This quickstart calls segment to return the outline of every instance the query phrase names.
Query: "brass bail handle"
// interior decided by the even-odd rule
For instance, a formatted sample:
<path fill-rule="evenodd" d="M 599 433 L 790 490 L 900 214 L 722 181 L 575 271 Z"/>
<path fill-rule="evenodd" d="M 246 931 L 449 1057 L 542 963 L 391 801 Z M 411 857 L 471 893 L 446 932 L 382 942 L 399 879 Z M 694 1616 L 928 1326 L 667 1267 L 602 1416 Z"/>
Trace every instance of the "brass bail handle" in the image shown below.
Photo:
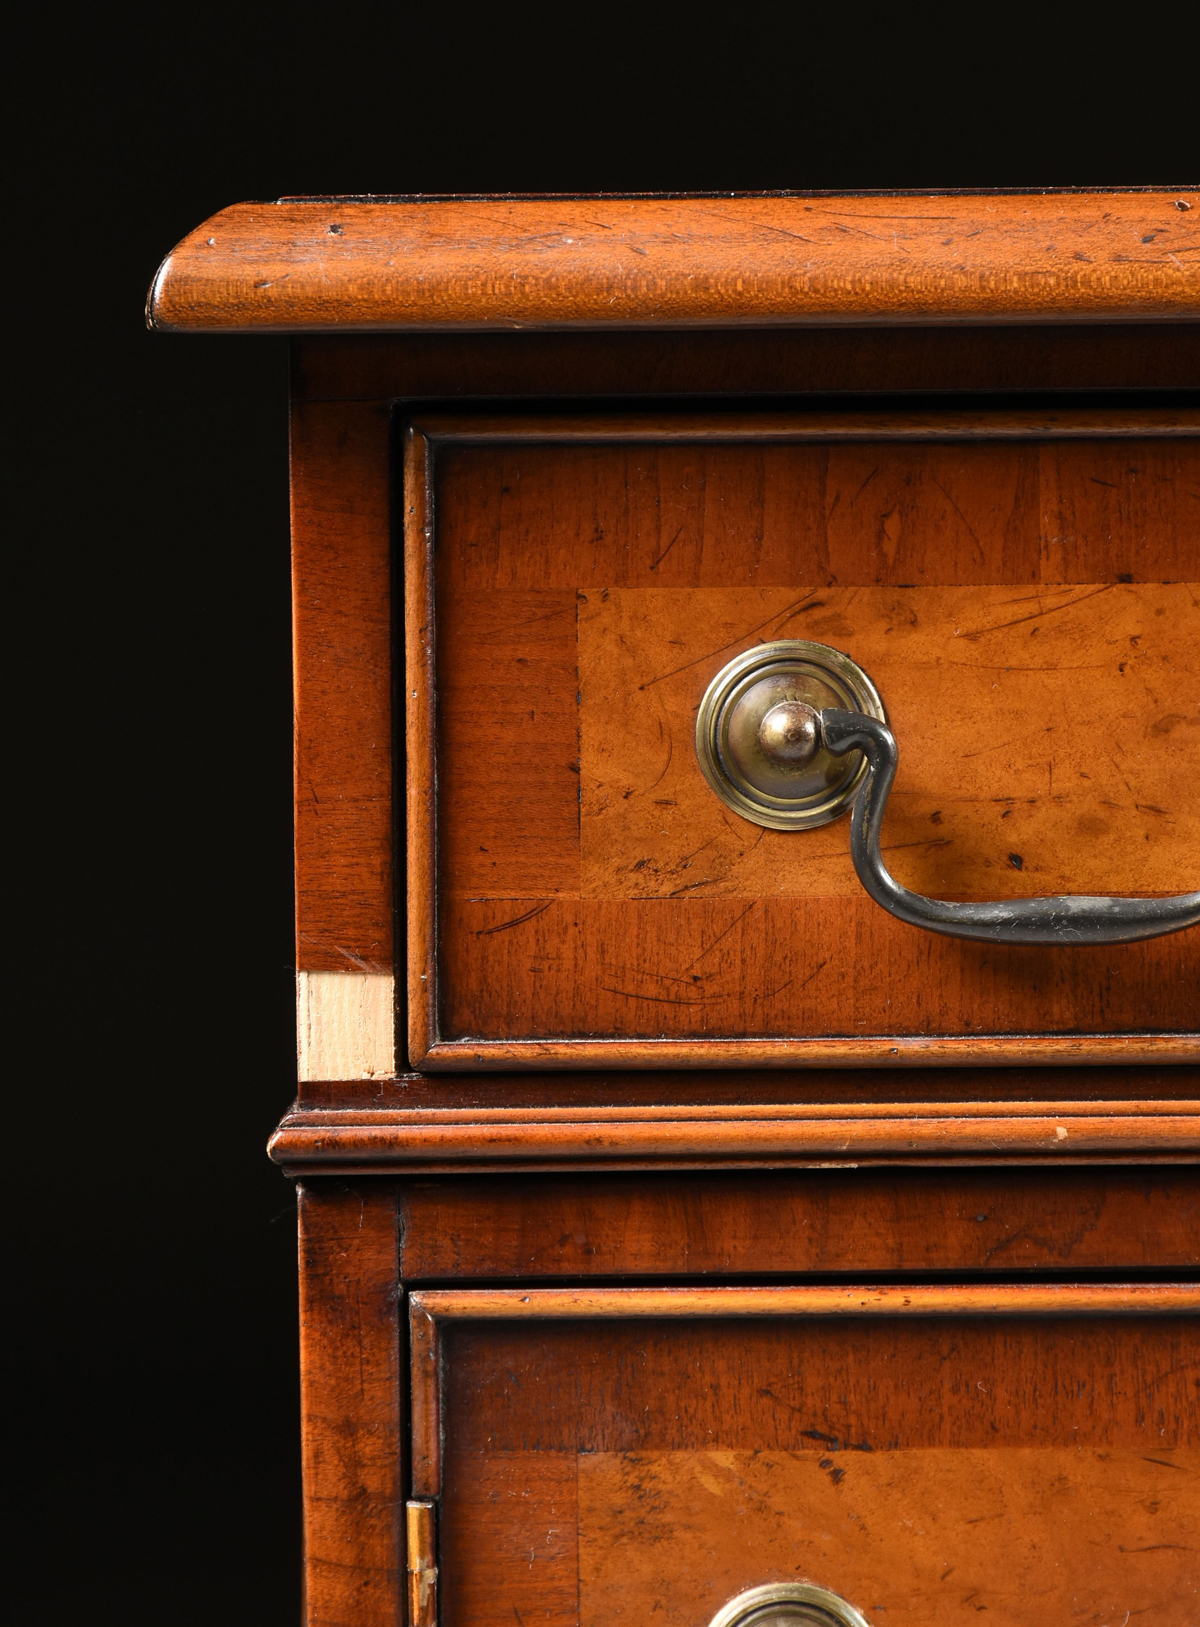
<path fill-rule="evenodd" d="M 978 903 L 945 902 L 911 891 L 892 878 L 882 858 L 879 838 L 900 752 L 876 690 L 860 667 L 839 651 L 802 641 L 781 641 L 738 656 L 712 680 L 697 719 L 697 749 L 701 767 L 718 796 L 745 817 L 774 829 L 800 829 L 822 824 L 852 806 L 850 853 L 858 878 L 870 896 L 897 918 L 935 933 L 987 942 L 1030 945 L 1113 944 L 1161 936 L 1200 924 L 1200 891 L 1155 898 L 1068 895 Z"/>

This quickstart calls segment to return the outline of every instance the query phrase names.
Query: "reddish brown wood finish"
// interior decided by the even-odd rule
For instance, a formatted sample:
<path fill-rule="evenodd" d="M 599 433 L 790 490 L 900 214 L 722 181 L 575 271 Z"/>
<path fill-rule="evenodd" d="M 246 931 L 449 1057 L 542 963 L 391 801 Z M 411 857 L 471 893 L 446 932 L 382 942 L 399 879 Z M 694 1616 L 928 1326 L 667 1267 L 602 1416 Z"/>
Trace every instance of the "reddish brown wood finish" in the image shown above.
<path fill-rule="evenodd" d="M 410 483 L 425 507 L 410 516 L 408 551 L 411 804 L 409 921 L 410 1057 L 423 1068 L 773 1065 L 1195 1060 L 1193 933 L 1113 950 L 1015 950 L 959 943 L 900 926 L 850 884 L 844 899 L 806 881 L 785 901 L 752 884 L 728 900 L 683 884 L 669 897 L 618 798 L 615 834 L 596 834 L 590 814 L 607 811 L 621 788 L 597 776 L 596 721 L 617 731 L 610 757 L 648 797 L 676 760 L 704 814 L 713 802 L 692 764 L 689 719 L 709 676 L 741 647 L 797 632 L 848 647 L 847 604 L 869 617 L 859 641 L 891 630 L 870 623 L 867 589 L 997 584 L 987 628 L 1008 632 L 976 658 L 1003 673 L 1041 659 L 1030 639 L 1060 612 L 1129 580 L 1200 579 L 1200 559 L 1187 509 L 1198 447 L 1196 414 L 1098 409 L 1034 413 L 584 416 L 423 420 L 410 446 Z M 1005 873 L 971 880 L 968 893 L 1108 889 L 1065 882 L 1080 816 L 1056 805 L 1052 781 L 1044 829 L 1033 837 L 1024 792 L 1017 822 L 1055 872 L 1046 885 Z M 617 627 L 607 650 L 588 629 L 615 589 L 626 590 L 663 647 L 632 661 L 634 638 Z M 1095 665 L 1106 634 L 1081 627 L 1044 658 L 1055 672 Z M 978 715 L 947 715 L 938 760 L 949 765 L 978 743 Z M 585 841 L 596 839 L 603 864 L 650 869 L 646 886 L 613 889 L 588 871 Z M 1114 891 L 1160 890 L 1162 878 L 1120 878 L 1129 843 L 1171 838 L 1141 825 L 1116 844 Z M 771 871 L 820 842 L 729 823 L 774 854 Z M 656 781 L 637 770 L 637 750 L 653 736 L 665 763 Z M 678 637 L 668 638 L 673 593 L 709 594 L 684 606 Z M 931 892 L 961 892 L 964 878 L 908 877 Z M 713 846 L 694 818 L 677 835 L 684 848 Z M 1014 811 L 998 778 L 991 823 Z M 1186 723 L 1193 682 L 1171 679 Z M 1162 874 L 1187 870 L 1186 837 Z M 1057 747 L 1048 753 L 1049 771 L 1076 771 Z M 428 755 L 435 737 L 439 793 L 436 814 Z M 684 628 L 710 628 L 694 656 Z M 736 593 L 763 604 L 719 610 Z M 680 645 L 678 670 L 664 671 L 672 643 Z M 673 811 L 683 795 L 672 782 L 663 793 Z M 571 737 L 584 729 L 583 764 Z"/>
<path fill-rule="evenodd" d="M 790 1287 L 553 1288 L 420 1290 L 409 1295 L 412 1429 L 411 1451 L 413 1495 L 420 1498 L 442 1495 L 444 1440 L 452 1423 L 445 1413 L 447 1381 L 461 1395 L 445 1340 L 454 1324 L 472 1325 L 464 1340 L 479 1349 L 485 1336 L 473 1326 L 482 1323 L 623 1323 L 634 1322 L 735 1323 L 736 1337 L 750 1343 L 752 1322 L 820 1319 L 824 1336 L 830 1322 L 861 1319 L 901 1319 L 1074 1318 L 1163 1316 L 1172 1320 L 1200 1315 L 1200 1285 L 1183 1283 L 1121 1284 L 1087 1285 L 924 1285 L 853 1287 L 814 1286 Z M 590 1433 L 608 1436 L 623 1409 L 593 1397 L 580 1408 Z M 684 1407 L 697 1390 L 676 1380 L 659 1392 L 659 1403 Z M 593 1357 L 590 1374 L 578 1385 L 579 1392 L 605 1385 Z M 581 1404 L 569 1390 L 558 1392 L 570 1411 Z M 513 1351 L 519 1334 L 507 1333 L 496 1340 Z M 756 1450 L 766 1444 L 765 1430 L 749 1435 Z M 1177 1409 L 1171 1419 L 1175 1432 L 1188 1426 Z M 489 1431 L 488 1446 L 503 1451 L 504 1443 Z M 711 1444 L 712 1428 L 692 1437 Z M 1179 1385 L 1176 1409 L 1187 1394 L 1186 1385 Z M 554 1422 L 541 1415 L 542 1428 L 554 1432 Z M 739 1382 L 736 1393 L 745 1397 L 749 1386 Z M 546 1447 L 561 1449 L 562 1441 L 545 1441 Z M 512 1410 L 523 1415 L 527 1402 Z M 536 1414 L 527 1414 L 526 1429 Z M 603 1449 L 615 1449 L 607 1438 Z"/>
<path fill-rule="evenodd" d="M 392 962 L 393 877 L 391 591 L 389 413 L 382 403 L 298 403 L 292 419 L 292 479 L 295 711 L 297 965 L 307 971 L 391 971 Z"/>
<path fill-rule="evenodd" d="M 477 1279 L 735 1280 L 749 1277 L 905 1273 L 914 1278 L 963 1273 L 1006 1275 L 1145 1271 L 1195 1272 L 1200 1266 L 1200 1171 L 1193 1169 L 992 1169 L 896 1170 L 867 1169 L 677 1175 L 574 1175 L 461 1177 L 452 1181 L 409 1178 L 399 1187 L 402 1224 L 402 1276 L 410 1284 Z"/>
<path fill-rule="evenodd" d="M 1194 264 L 1196 189 L 1169 191 L 680 198 L 311 199 L 234 205 L 202 224 L 171 253 L 156 277 L 147 308 L 150 325 L 169 331 L 317 331 L 331 329 L 479 329 L 493 326 L 621 328 L 856 323 L 1187 319 L 1200 315 L 1200 274 Z"/>
<path fill-rule="evenodd" d="M 603 1471 L 602 1454 L 625 1454 L 624 1468 L 662 1466 L 664 1494 L 641 1510 L 651 1524 L 687 1468 L 745 1453 L 769 1465 L 780 1454 L 821 1454 L 820 1467 L 840 1483 L 866 1453 L 876 1474 L 912 1460 L 888 1455 L 934 1450 L 965 1498 L 980 1476 L 1010 1473 L 1016 1452 L 1044 1451 L 1046 1469 L 1071 1479 L 1070 1454 L 1142 1454 L 1187 1473 L 1197 1441 L 1193 1395 L 1200 1288 L 1109 1284 L 1102 1287 L 742 1290 L 425 1292 L 413 1296 L 414 1345 L 436 1331 L 441 1357 L 414 1372 L 414 1484 L 441 1490 L 444 1623 L 485 1623 L 520 1617 L 566 1623 L 587 1619 L 585 1550 L 603 1539 L 591 1521 L 619 1517 L 620 1501 L 585 1495 L 584 1475 Z M 659 1571 L 646 1524 L 628 1555 L 632 1604 L 646 1609 L 689 1574 L 661 1541 Z M 998 1558 L 1056 1542 L 1054 1527 L 1032 1528 L 1014 1505 L 1009 1523 L 976 1531 L 977 1544 Z M 1172 1589 L 1180 1576 L 1178 1553 L 1136 1573 L 1164 1607 L 1158 1614 L 1173 1627 L 1188 1627 Z M 1137 1523 L 1109 1500 L 1117 1522 L 1107 1571 L 1089 1567 L 1081 1579 L 1126 1574 L 1115 1548 Z M 1026 1622 L 1032 1571 L 1013 1576 L 1017 1621 Z M 933 1512 L 927 1488 L 908 1512 L 915 1536 Z M 792 1549 L 802 1542 L 808 1511 L 802 1501 L 793 1508 Z M 749 1552 L 743 1585 L 768 1579 Z M 1077 1554 L 1059 1547 L 1064 1565 L 1077 1564 Z M 842 1586 L 865 1574 L 851 1565 Z"/>
<path fill-rule="evenodd" d="M 596 651 L 628 628 L 583 591 L 725 595 L 798 588 L 753 634 L 846 639 L 847 595 L 894 590 L 897 605 L 945 585 L 1038 596 L 1047 584 L 1157 608 L 1163 581 L 1200 580 L 1194 490 L 1195 417 L 1169 396 L 1200 378 L 1200 269 L 1193 267 L 1197 193 L 827 199 L 289 201 L 227 210 L 181 245 L 156 280 L 151 320 L 164 328 L 301 330 L 293 382 L 298 964 L 303 972 L 390 972 L 395 899 L 394 518 L 407 536 L 407 891 L 415 1058 L 460 1072 L 306 1083 L 271 1152 L 300 1176 L 306 1579 L 309 1627 L 398 1627 L 405 1619 L 406 1497 L 411 1627 L 615 1627 L 616 1617 L 695 1627 L 735 1588 L 804 1567 L 887 1622 L 1029 1625 L 1045 1601 L 1108 1620 L 1096 1568 L 1147 1620 L 1192 1627 L 1187 1495 L 1196 1439 L 1200 1114 L 1194 996 L 1191 937 L 1060 961 L 907 935 L 851 890 L 773 897 L 760 872 L 665 934 L 652 918 L 671 898 L 629 896 L 620 822 L 589 847 L 581 832 L 580 722 L 623 761 L 631 672 Z M 693 1035 L 687 1011 L 645 997 L 694 929 L 694 953 L 731 954 L 731 987 L 752 992 L 797 931 L 849 968 L 776 1033 L 745 998 Z M 642 981 L 598 1004 L 599 942 L 632 952 Z M 1174 684 L 1161 697 L 1174 750 L 1188 721 Z M 1149 392 L 1081 408 L 1066 391 Z M 411 401 L 420 427 L 393 443 L 389 423 Z M 935 1567 L 946 1539 L 977 1581 Z M 1079 635 L 1088 648 L 1118 626 L 1116 614 Z M 401 1281 L 415 1289 L 406 1353 Z M 919 398 L 952 392 L 952 421 Z M 1062 866 L 1082 838 L 1062 826 Z"/>
<path fill-rule="evenodd" d="M 856 1108 L 685 1108 L 517 1110 L 299 1112 L 289 1115 L 272 1139 L 271 1156 L 293 1173 L 409 1169 L 503 1168 L 552 1169 L 565 1163 L 579 1169 L 806 1165 L 825 1161 L 1010 1158 L 1106 1159 L 1120 1156 L 1200 1159 L 1200 1102 L 1061 1104 L 968 1103 L 924 1106 L 872 1104 Z"/>
<path fill-rule="evenodd" d="M 404 1379 L 400 1361 L 396 1192 L 386 1184 L 359 1188 L 323 1183 L 300 1191 L 301 1355 L 303 1468 L 305 1508 L 305 1618 L 310 1627 L 396 1627 L 403 1572 L 404 1469 L 403 1464 Z"/>
<path fill-rule="evenodd" d="M 657 1627 L 687 1627 L 709 1620 L 724 1601 L 762 1582 L 818 1576 L 825 1588 L 864 1605 L 873 1620 L 922 1627 L 956 1627 L 977 1612 L 997 1627 L 1077 1619 L 1110 1622 L 1148 1617 L 1158 1623 L 1190 1624 L 1200 1608 L 1200 1580 L 1194 1563 L 1195 1487 L 1200 1451 L 1059 1447 L 832 1451 L 815 1445 L 798 1452 L 723 1451 L 592 1453 L 577 1457 L 580 1623 L 587 1627 L 626 1627 L 630 1599 L 643 1599 Z"/>

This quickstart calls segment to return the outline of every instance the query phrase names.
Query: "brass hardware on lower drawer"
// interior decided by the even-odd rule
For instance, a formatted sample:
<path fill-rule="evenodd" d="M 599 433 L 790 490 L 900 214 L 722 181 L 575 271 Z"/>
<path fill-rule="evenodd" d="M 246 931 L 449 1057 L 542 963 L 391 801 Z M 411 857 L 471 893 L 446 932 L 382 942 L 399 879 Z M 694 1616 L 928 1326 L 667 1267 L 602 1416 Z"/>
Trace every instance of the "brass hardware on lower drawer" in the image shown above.
<path fill-rule="evenodd" d="M 832 1592 L 810 1583 L 778 1583 L 753 1588 L 733 1598 L 713 1617 L 710 1627 L 870 1627 L 865 1617 L 853 1606 Z"/>

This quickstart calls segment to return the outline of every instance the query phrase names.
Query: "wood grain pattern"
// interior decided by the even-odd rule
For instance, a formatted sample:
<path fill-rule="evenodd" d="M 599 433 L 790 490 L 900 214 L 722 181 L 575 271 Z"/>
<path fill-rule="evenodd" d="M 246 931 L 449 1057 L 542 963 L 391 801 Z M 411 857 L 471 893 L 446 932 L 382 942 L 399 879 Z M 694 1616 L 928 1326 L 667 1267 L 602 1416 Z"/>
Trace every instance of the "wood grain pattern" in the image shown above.
<path fill-rule="evenodd" d="M 1195 591 L 1168 583 L 1184 569 L 1200 580 L 1195 415 L 1075 409 L 1052 412 L 423 418 L 426 489 L 435 493 L 439 772 L 453 789 L 437 809 L 438 879 L 409 905 L 422 946 L 412 976 L 438 992 L 409 1052 L 423 1068 L 765 1064 L 954 1063 L 961 1043 L 975 1059 L 1152 1061 L 1163 1035 L 1178 1034 L 1171 1057 L 1193 1061 L 1190 938 L 1063 954 L 959 944 L 899 925 L 857 891 L 839 826 L 797 842 L 728 817 L 701 783 L 689 746 L 693 712 L 709 676 L 736 651 L 769 637 L 804 635 L 870 655 L 911 745 L 893 821 L 903 879 L 933 893 L 982 896 L 1060 891 L 1178 891 L 1196 843 L 1186 788 L 1151 796 L 1142 779 L 1190 773 Z M 954 700 L 935 707 L 948 739 L 918 726 L 922 684 Z M 430 706 L 435 662 L 411 655 L 410 684 Z M 428 526 L 411 545 L 409 571 L 430 572 Z M 1108 1033 L 1136 1049 L 1110 1051 L 1091 1037 Z M 924 749 L 940 781 L 920 784 Z M 571 749 L 572 723 L 582 731 L 582 763 Z M 913 659 L 928 621 L 929 652 Z"/>
<path fill-rule="evenodd" d="M 1067 1104 L 1021 1108 L 965 1103 L 958 1112 L 938 1106 L 921 1112 L 874 1105 L 860 1113 L 750 1110 L 741 1115 L 720 1109 L 671 1112 L 666 1109 L 503 1113 L 489 1117 L 472 1113 L 294 1113 L 282 1122 L 271 1141 L 271 1157 L 293 1172 L 352 1170 L 360 1174 L 391 1167 L 452 1170 L 457 1167 L 552 1167 L 566 1162 L 582 1169 L 806 1164 L 867 1157 L 893 1160 L 1008 1157 L 1109 1158 L 1123 1155 L 1200 1158 L 1200 1104 L 1112 1104 L 1079 1112 Z"/>
<path fill-rule="evenodd" d="M 412 1416 L 412 1484 L 415 1497 L 440 1496 L 447 1420 L 445 1387 L 454 1367 L 446 1344 L 450 1328 L 459 1323 L 686 1321 L 748 1322 L 755 1319 L 940 1318 L 1080 1318 L 1161 1316 L 1175 1319 L 1200 1316 L 1200 1283 L 1104 1283 L 1088 1284 L 974 1284 L 889 1286 L 540 1288 L 472 1288 L 420 1289 L 409 1294 Z M 606 1428 L 612 1417 L 601 1412 L 594 1421 Z"/>
<path fill-rule="evenodd" d="M 395 979 L 389 974 L 340 971 L 299 972 L 297 976 L 298 1077 L 301 1081 L 315 1078 L 353 1080 L 395 1076 Z"/>
<path fill-rule="evenodd" d="M 405 827 L 406 831 L 405 916 L 407 932 L 407 993 L 406 1030 L 410 1061 L 426 1053 L 437 1032 L 437 982 L 435 970 L 438 954 L 437 867 L 437 680 L 435 638 L 434 517 L 431 461 L 426 437 L 411 425 L 403 433 L 403 461 L 405 772 Z"/>
<path fill-rule="evenodd" d="M 303 971 L 391 972 L 393 930 L 390 489 L 388 412 L 378 404 L 296 404 L 292 419 L 292 522 L 295 694 L 295 754 L 297 965 Z"/>
<path fill-rule="evenodd" d="M 532 914 L 528 902 L 448 903 L 443 914 L 442 1045 L 425 1053 L 425 1067 L 607 1066 L 765 1066 L 1075 1062 L 1196 1062 L 1193 932 L 1132 945 L 1061 950 L 966 944 L 904 926 L 867 899 L 684 900 L 554 901 Z M 711 980 L 697 984 L 695 976 L 716 951 Z"/>
<path fill-rule="evenodd" d="M 945 1169 L 932 1176 L 925 1170 L 871 1169 L 699 1174 L 575 1175 L 457 1177 L 454 1181 L 407 1179 L 400 1188 L 403 1278 L 412 1286 L 454 1279 L 570 1280 L 622 1276 L 629 1280 L 802 1276 L 807 1273 L 1040 1274 L 1161 1270 L 1193 1273 L 1200 1265 L 1200 1169 Z"/>
<path fill-rule="evenodd" d="M 402 1556 L 404 1491 L 403 1438 L 404 1379 L 399 1360 L 396 1193 L 385 1185 L 353 1190 L 336 1183 L 300 1188 L 301 1362 L 305 1546 L 305 1620 L 309 1627 L 396 1627 L 404 1609 Z"/>
<path fill-rule="evenodd" d="M 435 400 L 646 396 L 806 396 L 842 392 L 874 396 L 900 392 L 1122 391 L 1191 389 L 1200 373 L 1200 327 L 1187 324 L 1076 324 L 1017 328 L 999 325 L 943 328 L 820 328 L 670 332 L 631 331 L 526 333 L 336 334 L 298 339 L 293 343 L 292 390 L 296 399 Z"/>
<path fill-rule="evenodd" d="M 843 1287 L 838 1286 L 613 1288 L 474 1288 L 422 1289 L 409 1294 L 412 1317 L 448 1321 L 706 1318 L 873 1317 L 953 1317 L 1200 1316 L 1200 1283 L 1113 1283 L 1090 1284 L 974 1284 Z M 422 1369 L 431 1367 L 422 1355 Z"/>
<path fill-rule="evenodd" d="M 1029 588 L 833 587 L 798 595 L 795 588 L 615 589 L 580 593 L 578 603 L 581 875 L 578 889 L 588 898 L 766 897 L 860 897 L 843 821 L 805 835 L 763 830 L 728 814 L 702 777 L 692 744 L 697 707 L 706 685 L 754 627 L 758 638 L 800 636 L 851 650 L 883 696 L 902 756 L 884 827 L 883 851 L 896 880 L 920 893 L 966 899 L 1065 893 L 1172 894 L 1200 879 L 1200 809 L 1193 807 L 1196 747 L 1200 742 L 1200 585 L 1127 584 Z M 721 974 L 709 957 L 697 969 L 706 981 Z"/>
<path fill-rule="evenodd" d="M 464 1623 L 492 1620 L 502 1615 L 508 1625 L 562 1623 L 564 1627 L 578 1627 L 579 1585 L 577 1549 L 577 1471 L 574 1451 L 530 1453 L 478 1453 L 454 1461 L 442 1506 L 453 1511 L 453 1518 L 443 1522 L 442 1569 L 452 1584 L 454 1620 Z M 475 1563 L 475 1554 L 482 1544 L 491 1559 L 486 1569 Z"/>
<path fill-rule="evenodd" d="M 524 1567 L 519 1608 L 524 1619 L 577 1623 L 572 1560 L 592 1564 L 591 1536 L 567 1498 L 541 1489 L 543 1464 L 562 1486 L 560 1454 L 577 1454 L 580 1488 L 601 1454 L 756 1454 L 759 1462 L 818 1451 L 828 1478 L 848 1486 L 862 1464 L 903 1473 L 902 1451 L 958 1453 L 962 1476 L 981 1469 L 994 1486 L 1015 1452 L 1128 1453 L 1163 1460 L 1198 1446 L 1193 1392 L 1198 1329 L 1194 1315 L 865 1315 L 861 1316 L 601 1318 L 467 1320 L 445 1323 L 443 1543 L 453 1543 L 454 1565 L 445 1575 L 443 1621 L 477 1627 L 514 1620 L 506 1582 L 516 1569 L 504 1553 L 543 1554 L 543 1564 Z M 1016 1554 L 1026 1531 L 975 1525 L 978 1546 L 997 1542 Z M 482 1509 L 477 1487 L 502 1465 L 507 1495 Z M 655 1549 L 649 1542 L 635 1550 L 639 1577 L 653 1570 Z M 655 1521 L 652 1501 L 626 1505 L 631 1520 Z M 680 1580 L 660 1545 L 657 1579 Z M 1147 1510 L 1127 1513 L 1116 1540 L 1139 1525 Z M 936 1504 L 909 1510 L 916 1530 Z M 1054 1544 L 1054 1528 L 1040 1529 L 1046 1548 Z M 595 1511 L 585 1490 L 576 1508 Z M 487 1593 L 487 1577 L 505 1581 Z"/>
<path fill-rule="evenodd" d="M 165 331 L 318 331 L 330 329 L 482 329 L 491 326 L 688 327 L 852 322 L 901 323 L 1188 319 L 1200 315 L 1200 276 L 1194 264 L 1196 189 L 1169 191 L 823 196 L 440 200 L 290 200 L 232 205 L 197 228 L 166 259 L 149 294 L 148 322 Z"/>
<path fill-rule="evenodd" d="M 581 1627 L 610 1627 L 650 1617 L 665 1627 L 687 1627 L 709 1620 L 725 1600 L 763 1582 L 812 1579 L 862 1607 L 868 1618 L 931 1627 L 957 1627 L 968 1613 L 987 1612 L 990 1627 L 1028 1627 L 1032 1619 L 1119 1622 L 1127 1615 L 1187 1627 L 1200 1612 L 1200 1574 L 1195 1563 L 1200 1517 L 1196 1496 L 1200 1450 L 1176 1450 L 1153 1457 L 1142 1450 L 1040 1448 L 849 1451 L 581 1454 L 577 1464 Z"/>

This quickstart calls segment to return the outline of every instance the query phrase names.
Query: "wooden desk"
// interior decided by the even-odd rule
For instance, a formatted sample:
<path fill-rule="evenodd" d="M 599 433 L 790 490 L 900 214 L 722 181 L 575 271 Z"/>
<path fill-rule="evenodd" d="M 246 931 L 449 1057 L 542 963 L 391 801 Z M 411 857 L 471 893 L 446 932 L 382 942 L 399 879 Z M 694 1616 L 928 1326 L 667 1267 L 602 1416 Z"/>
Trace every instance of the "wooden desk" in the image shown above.
<path fill-rule="evenodd" d="M 773 1623 L 1135 1621 L 1192 1627 L 1200 1612 L 1198 929 L 1111 943 L 972 941 L 906 924 L 864 892 L 846 817 L 806 830 L 756 824 L 715 795 L 696 752 L 697 710 L 730 661 L 777 645 L 851 656 L 876 687 L 901 756 L 882 834 L 882 860 L 913 895 L 967 902 L 1083 893 L 1157 899 L 1198 886 L 1200 673 L 1199 192 L 538 199 L 296 199 L 224 210 L 173 251 L 151 290 L 150 324 L 166 331 L 292 332 L 299 1092 L 270 1152 L 300 1182 L 308 1622 L 356 1627 Z"/>

